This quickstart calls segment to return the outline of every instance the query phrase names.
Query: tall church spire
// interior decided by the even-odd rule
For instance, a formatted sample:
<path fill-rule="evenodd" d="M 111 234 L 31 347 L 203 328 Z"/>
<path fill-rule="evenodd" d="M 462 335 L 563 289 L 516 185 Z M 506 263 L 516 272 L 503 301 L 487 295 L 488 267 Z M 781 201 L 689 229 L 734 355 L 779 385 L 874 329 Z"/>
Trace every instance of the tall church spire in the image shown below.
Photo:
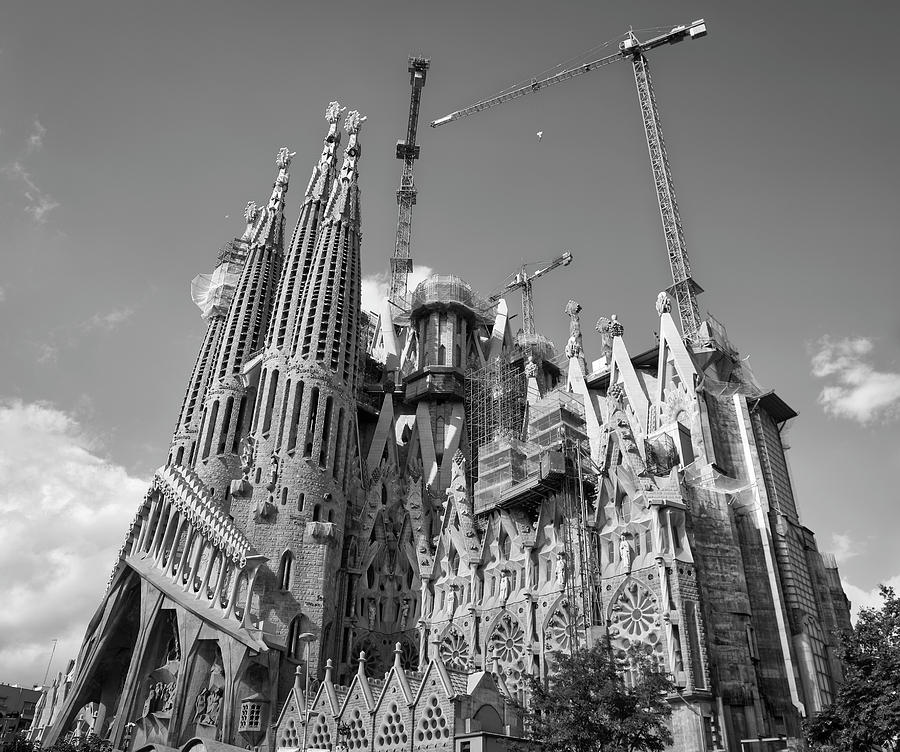
<path fill-rule="evenodd" d="M 316 639 L 308 654 L 312 673 L 331 646 L 325 625 L 339 621 L 339 604 L 333 595 L 344 590 L 337 578 L 353 494 L 358 458 L 356 385 L 359 379 L 360 317 L 360 211 L 358 182 L 359 132 L 364 118 L 356 112 L 349 112 L 343 125 L 349 137 L 340 171 L 335 178 L 336 122 L 340 109 L 333 104 L 327 114 L 331 126 L 322 157 L 310 181 L 279 293 L 276 315 L 261 362 L 261 380 L 252 427 L 256 474 L 232 496 L 231 513 L 238 519 L 248 519 L 248 537 L 269 561 L 303 562 L 304 578 L 274 580 L 274 569 L 262 572 L 261 579 L 282 595 L 272 599 L 260 614 L 272 627 L 277 638 L 292 646 L 301 631 L 311 631 Z M 296 523 L 297 514 L 310 525 L 300 530 Z M 322 593 L 311 599 L 311 586 Z"/>
<path fill-rule="evenodd" d="M 360 204 L 358 182 L 358 164 L 361 153 L 359 133 L 365 118 L 354 110 L 347 115 L 344 125 L 349 137 L 340 173 L 334 183 L 324 213 L 324 225 L 319 231 L 308 284 L 303 294 L 302 315 L 298 318 L 293 347 L 294 354 L 304 359 L 310 359 L 323 363 L 350 387 L 355 387 L 359 342 L 360 288 L 360 270 L 359 247 L 361 235 Z"/>
<path fill-rule="evenodd" d="M 301 205 L 298 220 L 286 255 L 284 272 L 279 282 L 272 318 L 266 341 L 267 348 L 282 348 L 291 345 L 287 338 L 293 330 L 298 311 L 299 299 L 307 278 L 323 211 L 335 174 L 335 161 L 341 138 L 338 123 L 343 109 L 335 100 L 326 108 L 325 118 L 329 125 L 320 158 L 313 170 Z"/>
<path fill-rule="evenodd" d="M 261 347 L 268 325 L 274 293 L 282 265 L 285 196 L 289 185 L 289 167 L 294 154 L 284 147 L 278 151 L 275 161 L 278 171 L 270 199 L 263 208 L 249 203 L 245 214 L 248 224 L 243 237 L 233 245 L 246 251 L 246 259 L 229 308 L 205 401 L 197 449 L 192 455 L 199 477 L 219 494 L 223 493 L 233 478 L 238 476 L 240 442 L 250 423 L 255 385 L 243 378 L 242 372 L 250 356 Z"/>

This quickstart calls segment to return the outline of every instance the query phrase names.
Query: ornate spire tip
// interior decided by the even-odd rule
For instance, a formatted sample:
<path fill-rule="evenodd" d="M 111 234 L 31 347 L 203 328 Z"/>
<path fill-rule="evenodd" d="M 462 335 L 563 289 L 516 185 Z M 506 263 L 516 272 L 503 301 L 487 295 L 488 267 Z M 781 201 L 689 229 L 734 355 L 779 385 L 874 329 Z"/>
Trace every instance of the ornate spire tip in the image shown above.
<path fill-rule="evenodd" d="M 325 111 L 325 117 L 328 122 L 333 124 L 338 122 L 342 113 L 346 110 L 346 107 L 341 107 L 338 101 L 331 101 Z"/>
<path fill-rule="evenodd" d="M 278 168 L 282 170 L 286 170 L 288 169 L 293 158 L 296 154 L 296 152 L 291 152 L 287 147 L 283 147 L 277 152 L 275 163 Z"/>
<path fill-rule="evenodd" d="M 344 123 L 344 127 L 348 134 L 358 133 L 362 124 L 367 118 L 354 109 L 348 113 Z"/>

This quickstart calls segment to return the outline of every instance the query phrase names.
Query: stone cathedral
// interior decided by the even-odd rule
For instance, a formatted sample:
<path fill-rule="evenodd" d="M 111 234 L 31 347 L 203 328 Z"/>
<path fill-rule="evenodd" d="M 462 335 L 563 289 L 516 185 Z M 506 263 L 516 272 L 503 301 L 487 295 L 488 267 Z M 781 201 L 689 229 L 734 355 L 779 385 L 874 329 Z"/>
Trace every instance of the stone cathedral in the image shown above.
<path fill-rule="evenodd" d="M 289 230 L 285 213 L 294 154 L 281 148 L 271 198 L 245 207 L 246 230 L 220 250 L 213 273 L 195 278 L 191 291 L 207 326 L 188 384 L 168 455 L 134 517 L 72 670 L 38 711 L 37 737 L 48 746 L 74 730 L 95 732 L 121 750 L 294 752 L 301 750 L 500 750 L 524 735 L 519 705 L 526 700 L 527 676 L 552 676 L 556 654 L 608 640 L 628 675 L 627 649 L 644 645 L 673 678 L 678 692 L 671 697 L 674 750 L 776 750 L 799 736 L 799 722 L 828 704 L 841 677 L 833 630 L 849 626 L 849 610 L 833 559 L 820 553 L 813 533 L 801 523 L 781 434 L 796 413 L 777 393 L 759 385 L 718 322 L 709 316 L 694 336 L 684 338 L 664 292 L 655 300 L 660 325 L 655 346 L 634 354 L 626 345 L 624 325 L 614 316 L 599 318 L 602 349 L 590 360 L 582 347 L 580 304 L 560 300 L 571 334 L 561 353 L 542 335 L 513 328 L 504 298 L 485 298 L 457 275 L 433 275 L 399 301 L 385 301 L 375 313 L 360 309 L 360 170 L 362 117 L 333 103 L 326 110 L 327 133 Z"/>

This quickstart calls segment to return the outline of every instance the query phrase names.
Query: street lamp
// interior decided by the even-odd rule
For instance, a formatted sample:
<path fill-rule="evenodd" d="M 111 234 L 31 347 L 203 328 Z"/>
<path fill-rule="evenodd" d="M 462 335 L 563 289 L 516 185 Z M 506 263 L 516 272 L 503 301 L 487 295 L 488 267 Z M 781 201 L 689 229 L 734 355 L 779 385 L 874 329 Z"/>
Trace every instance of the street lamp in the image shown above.
<path fill-rule="evenodd" d="M 310 717 L 310 702 L 309 693 L 310 681 L 309 670 L 310 666 L 309 657 L 310 643 L 315 639 L 315 635 L 309 631 L 296 636 L 296 641 L 305 643 L 305 662 L 306 666 L 305 673 L 305 681 L 304 698 L 305 716 L 303 730 L 302 752 L 307 752 L 307 736 Z"/>

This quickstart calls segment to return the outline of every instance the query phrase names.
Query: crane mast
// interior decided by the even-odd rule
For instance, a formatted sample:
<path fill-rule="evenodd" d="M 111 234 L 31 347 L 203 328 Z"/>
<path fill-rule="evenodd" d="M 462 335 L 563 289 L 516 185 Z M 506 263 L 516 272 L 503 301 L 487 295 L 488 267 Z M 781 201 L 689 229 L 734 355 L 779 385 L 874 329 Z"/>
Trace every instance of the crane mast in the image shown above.
<path fill-rule="evenodd" d="M 632 36 L 622 44 L 623 50 L 631 47 L 630 42 L 638 50 L 632 54 L 632 64 L 649 155 L 673 282 L 671 289 L 675 297 L 684 337 L 695 343 L 702 323 L 696 296 L 703 289 L 693 280 L 676 196 L 647 59 L 640 50 L 640 43 Z"/>
<path fill-rule="evenodd" d="M 411 90 L 408 122 L 406 139 L 396 144 L 396 158 L 403 160 L 400 186 L 397 192 L 398 209 L 398 220 L 394 252 L 391 261 L 391 282 L 389 296 L 390 301 L 396 305 L 404 306 L 407 293 L 407 278 L 412 269 L 412 260 L 410 252 L 413 207 L 416 203 L 417 193 L 414 183 L 414 165 L 420 154 L 420 148 L 416 142 L 421 94 L 430 64 L 430 60 L 423 57 L 409 57 L 409 66 Z"/>
<path fill-rule="evenodd" d="M 618 52 L 557 73 L 476 103 L 432 121 L 431 127 L 441 126 L 514 99 L 618 61 L 630 60 L 632 64 L 665 239 L 673 283 L 670 289 L 675 295 L 684 337 L 696 343 L 701 323 L 696 297 L 703 289 L 693 280 L 672 178 L 647 60 L 644 53 L 663 45 L 676 43 L 688 38 L 695 39 L 707 35 L 706 23 L 701 19 L 687 25 L 677 26 L 665 33 L 642 42 L 631 31 L 619 47 Z M 523 286 L 523 312 L 527 323 L 530 307 L 526 307 L 525 294 L 531 292 L 530 286 Z"/>

